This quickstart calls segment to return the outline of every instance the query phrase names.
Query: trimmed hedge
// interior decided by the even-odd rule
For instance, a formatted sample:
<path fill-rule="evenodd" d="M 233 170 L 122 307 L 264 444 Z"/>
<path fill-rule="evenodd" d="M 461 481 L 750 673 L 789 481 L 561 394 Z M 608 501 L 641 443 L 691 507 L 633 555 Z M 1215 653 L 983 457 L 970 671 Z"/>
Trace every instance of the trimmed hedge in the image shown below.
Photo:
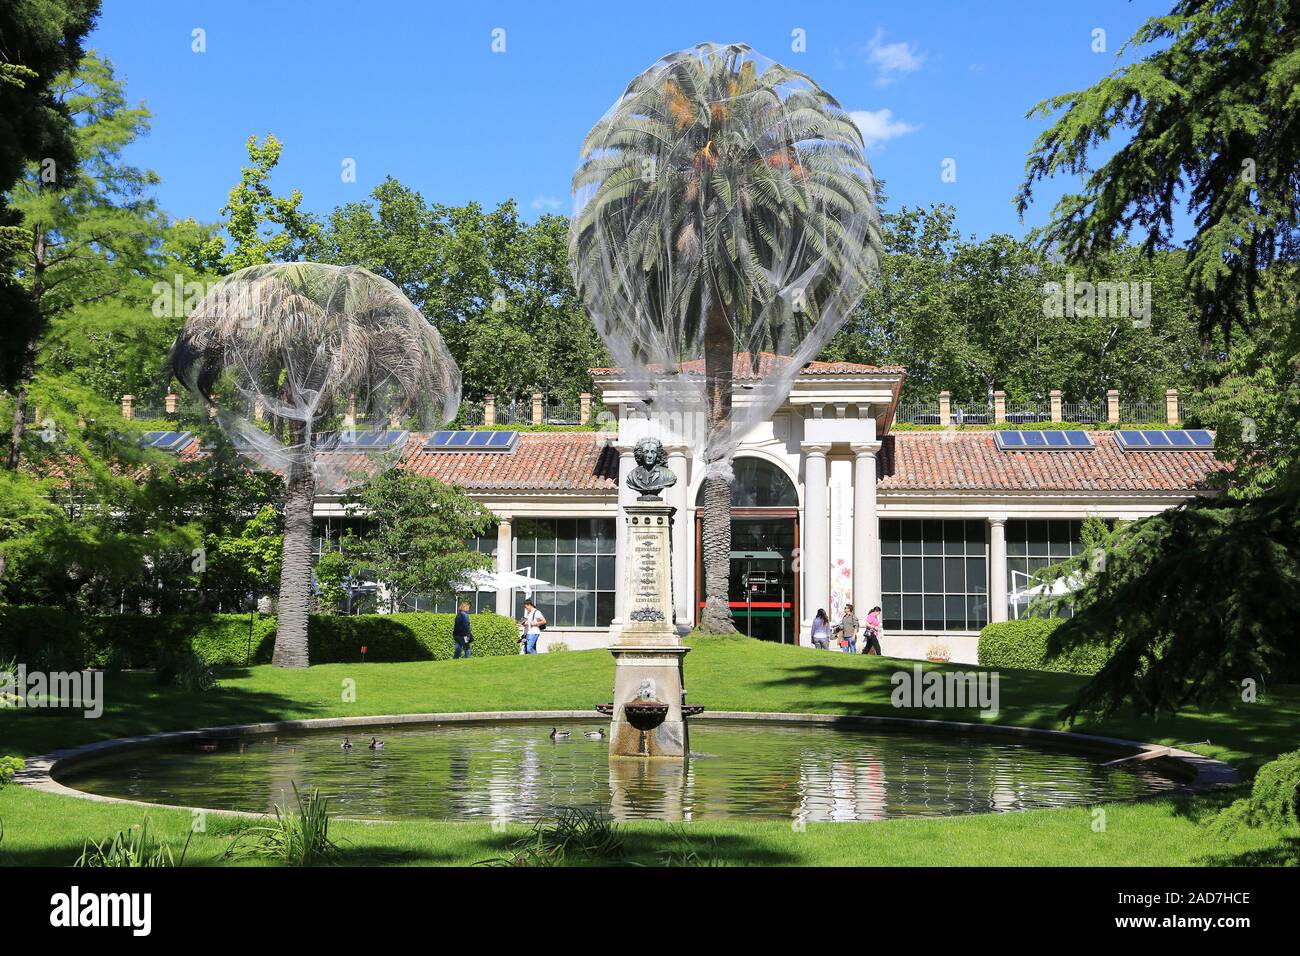
<path fill-rule="evenodd" d="M 0 608 L 0 660 L 10 657 L 51 670 L 110 666 L 139 668 L 156 666 L 164 649 L 175 650 L 189 645 L 206 663 L 216 666 L 270 663 L 277 621 L 273 615 L 230 614 L 141 616 L 137 615 L 75 615 L 53 608 L 4 606 Z M 454 615 L 418 612 L 383 615 L 333 616 L 312 615 L 309 620 L 309 653 L 312 664 L 361 661 L 361 646 L 367 647 L 366 660 L 380 662 L 451 659 Z M 508 656 L 518 653 L 518 631 L 513 619 L 490 613 L 471 615 L 474 656 Z"/>
<path fill-rule="evenodd" d="M 1049 661 L 1046 657 L 1048 639 L 1060 623 L 1060 619 L 1028 618 L 988 624 L 981 630 L 978 647 L 978 662 L 981 667 L 1029 669 L 1069 673 L 1090 676 L 1096 673 L 1108 659 L 1108 649 L 1102 645 L 1076 648 Z"/>

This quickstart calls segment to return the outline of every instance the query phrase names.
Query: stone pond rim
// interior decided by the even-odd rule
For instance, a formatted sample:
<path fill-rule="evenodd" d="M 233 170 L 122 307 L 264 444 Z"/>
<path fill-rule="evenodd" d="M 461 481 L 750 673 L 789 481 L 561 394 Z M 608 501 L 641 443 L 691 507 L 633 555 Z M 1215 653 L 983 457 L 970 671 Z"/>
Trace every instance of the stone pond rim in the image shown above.
<path fill-rule="evenodd" d="M 77 790 L 59 783 L 54 775 L 84 762 L 124 751 L 160 749 L 181 742 L 203 743 L 216 740 L 294 732 L 389 727 L 398 725 L 511 721 L 588 720 L 590 711 L 553 710 L 547 711 L 494 711 L 430 713 L 321 718 L 210 727 L 105 740 L 31 757 L 12 782 L 50 793 L 93 801 L 159 809 L 195 810 L 236 817 L 265 818 L 265 813 L 192 807 L 116 798 Z M 712 711 L 698 717 L 707 721 L 755 721 L 849 729 L 873 728 L 912 732 L 964 734 L 1060 745 L 1075 750 L 1116 757 L 1168 749 L 1165 745 L 1063 731 L 1005 725 L 882 716 L 730 711 Z M 1238 771 L 1224 762 L 1175 748 L 1157 758 L 1170 777 L 1182 780 L 1178 788 L 1158 794 L 1163 797 L 1201 793 L 1220 789 L 1239 782 Z"/>

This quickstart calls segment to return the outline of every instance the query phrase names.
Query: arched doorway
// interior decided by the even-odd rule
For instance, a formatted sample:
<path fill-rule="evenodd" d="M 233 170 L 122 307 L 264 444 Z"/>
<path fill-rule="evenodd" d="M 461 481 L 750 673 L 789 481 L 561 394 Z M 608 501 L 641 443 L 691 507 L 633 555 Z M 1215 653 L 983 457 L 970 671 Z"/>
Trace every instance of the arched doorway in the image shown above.
<path fill-rule="evenodd" d="M 798 643 L 799 584 L 794 561 L 799 547 L 798 493 L 793 482 L 778 466 L 762 458 L 739 457 L 733 463 L 734 474 L 731 516 L 732 544 L 729 580 L 729 601 L 738 631 L 757 638 L 786 643 Z M 705 596 L 702 539 L 703 486 L 696 495 L 696 525 L 695 529 L 696 581 L 695 621 L 698 625 Z"/>

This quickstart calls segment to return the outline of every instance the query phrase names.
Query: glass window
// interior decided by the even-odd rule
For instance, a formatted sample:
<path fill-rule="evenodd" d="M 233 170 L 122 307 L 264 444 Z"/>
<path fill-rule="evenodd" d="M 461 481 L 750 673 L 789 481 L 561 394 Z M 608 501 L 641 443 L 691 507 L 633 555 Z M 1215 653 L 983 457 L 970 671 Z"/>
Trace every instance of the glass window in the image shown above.
<path fill-rule="evenodd" d="M 733 460 L 732 508 L 762 507 L 798 507 L 798 498 L 794 484 L 779 468 L 763 459 L 751 457 L 740 457 Z M 697 495 L 697 506 L 703 506 L 703 485 Z"/>
<path fill-rule="evenodd" d="M 967 631 L 981 629 L 987 621 L 986 537 L 984 521 L 890 519 L 881 522 L 881 601 L 886 629 Z"/>
<path fill-rule="evenodd" d="M 1031 586 L 1033 576 L 1042 569 L 1079 553 L 1081 549 L 1081 521 L 1067 520 L 1008 520 L 1007 525 L 1007 551 L 1008 617 L 1014 619 L 1029 614 L 1027 598 L 1014 599 L 1012 595 L 1024 591 Z M 1069 608 L 1060 612 L 1061 616 L 1070 616 Z"/>
<path fill-rule="evenodd" d="M 516 570 L 530 569 L 531 576 L 544 580 L 548 585 L 534 589 L 534 601 L 553 627 L 605 627 L 612 621 L 615 589 L 615 519 L 562 518 L 558 519 L 520 519 L 516 525 L 522 532 L 517 536 L 513 565 Z M 515 597 L 515 615 L 522 616 L 523 592 L 517 591 Z"/>

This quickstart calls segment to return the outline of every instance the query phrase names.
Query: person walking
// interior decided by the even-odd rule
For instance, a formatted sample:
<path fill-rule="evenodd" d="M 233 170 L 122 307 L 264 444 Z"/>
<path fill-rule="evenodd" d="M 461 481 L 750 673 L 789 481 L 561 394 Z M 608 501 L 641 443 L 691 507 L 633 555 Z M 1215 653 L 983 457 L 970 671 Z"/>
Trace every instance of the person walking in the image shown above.
<path fill-rule="evenodd" d="M 453 626 L 453 632 L 454 650 L 453 659 L 458 659 L 463 656 L 468 659 L 471 655 L 472 629 L 469 611 L 470 605 L 466 600 L 459 603 Z"/>
<path fill-rule="evenodd" d="M 828 650 L 831 636 L 831 630 L 828 617 L 824 609 L 818 609 L 811 625 L 811 638 L 813 646 L 820 649 Z"/>
<path fill-rule="evenodd" d="M 870 654 L 883 655 L 880 640 L 882 635 L 883 627 L 881 607 L 876 606 L 868 613 L 865 624 L 863 654 Z"/>
<path fill-rule="evenodd" d="M 525 654 L 537 654 L 537 643 L 542 630 L 546 627 L 547 622 L 543 614 L 536 607 L 532 599 L 525 599 L 524 604 L 524 613 L 521 623 L 524 629 Z"/>
<path fill-rule="evenodd" d="M 851 603 L 845 606 L 845 612 L 838 627 L 842 650 L 847 653 L 856 653 L 856 634 L 858 626 L 858 621 L 854 613 L 854 607 Z"/>

